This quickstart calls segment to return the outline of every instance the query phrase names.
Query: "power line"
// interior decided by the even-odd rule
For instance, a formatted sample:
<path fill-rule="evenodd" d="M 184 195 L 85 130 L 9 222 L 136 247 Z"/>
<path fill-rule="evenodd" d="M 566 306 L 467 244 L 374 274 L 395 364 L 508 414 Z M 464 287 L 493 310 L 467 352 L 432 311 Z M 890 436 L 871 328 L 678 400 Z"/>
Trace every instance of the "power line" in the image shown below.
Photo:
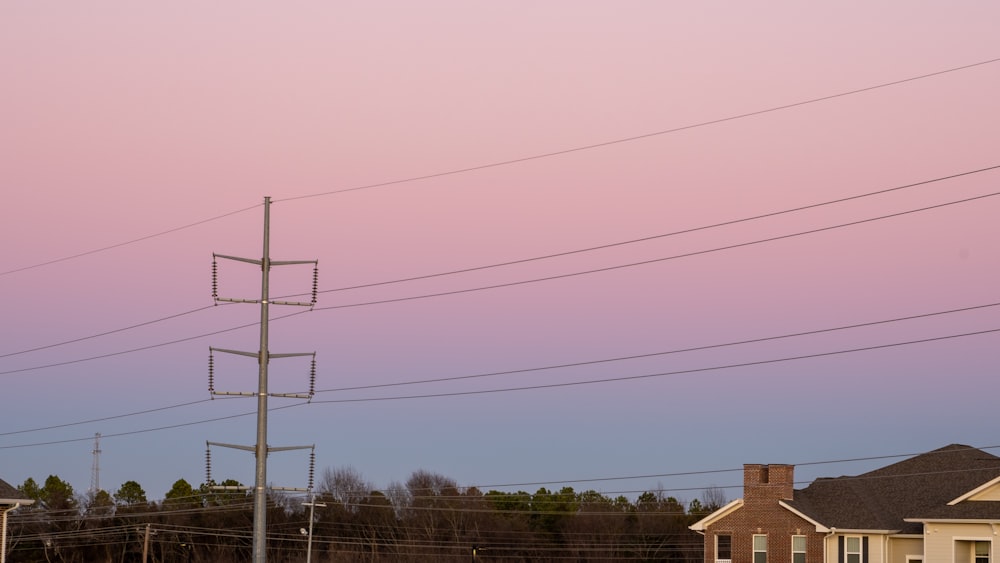
<path fill-rule="evenodd" d="M 727 473 L 738 473 L 743 471 L 743 467 L 735 467 L 632 475 L 558 479 L 507 483 L 464 485 L 459 488 L 480 490 L 543 486 L 553 486 L 586 483 L 700 476 Z M 950 450 L 946 452 L 926 452 L 885 454 L 881 455 L 795 462 L 789 464 L 798 467 L 842 464 L 914 457 L 920 455 L 942 454 L 951 453 L 957 450 Z M 981 471 L 981 469 L 948 469 L 950 470 L 928 471 L 903 475 L 873 476 L 845 476 L 840 479 L 860 480 L 881 479 L 930 475 L 943 475 L 974 471 Z M 485 493 L 481 496 L 457 496 L 409 495 L 407 500 L 439 500 L 451 502 L 460 501 L 490 501 Z M 692 486 L 649 489 L 638 489 L 603 491 L 601 495 L 651 492 L 672 492 L 702 490 L 705 486 Z M 391 489 L 348 491 L 363 498 L 374 491 L 382 493 L 386 498 L 390 497 Z M 457 507 L 435 507 L 407 506 L 406 509 L 419 510 L 465 510 Z M 229 504 L 211 508 L 214 510 L 247 509 L 245 504 Z M 352 506 L 377 507 L 386 508 L 386 506 L 353 501 L 345 503 Z M 547 494 L 527 493 L 532 497 L 558 497 L 562 494 L 558 490 Z M 984 450 L 999 449 L 1000 445 L 966 448 L 970 450 Z M 726 489 L 741 488 L 742 484 L 712 486 Z M 179 511 L 166 511 L 149 514 L 173 513 Z M 799 481 L 795 484 L 806 484 L 812 481 Z M 201 498 L 197 495 L 191 499 Z"/>
<path fill-rule="evenodd" d="M 411 277 L 318 291 L 324 293 L 344 291 L 440 277 L 566 256 L 669 237 L 722 227 L 860 199 L 998 169 L 1000 164 L 952 174 L 931 179 L 855 195 L 762 214 L 645 237 L 545 255 L 492 264 Z M 0 355 L 0 358 L 4 358 L 47 349 L 126 331 L 209 309 L 214 306 L 202 307 L 117 329 L 47 345 Z M 441 296 L 451 294 L 447 293 L 411 297 L 404 300 Z M 375 302 L 349 305 L 349 307 L 390 302 L 397 300 L 388 300 Z M 88 361 L 92 359 L 102 359 L 105 355 L 73 361 Z M 65 364 L 48 364 L 34 369 L 41 369 Z M 123 352 L 128 353 L 144 350 L 144 347 Z M 491 286 L 486 288 L 477 288 L 461 292 L 495 288 Z M 306 294 L 294 294 L 280 297 L 285 298 Z M 0 375 L 17 372 L 18 371 L 0 372 Z M 247 324 L 233 329 L 246 328 Z"/>
<path fill-rule="evenodd" d="M 742 472 L 744 468 L 732 468 L 640 475 L 603 477 L 485 485 L 470 485 L 461 488 L 469 489 L 474 488 L 479 490 L 537 486 L 567 486 L 571 484 L 678 477 L 699 476 L 724 473 Z M 486 512 L 490 510 L 461 508 L 456 504 L 488 502 L 492 499 L 485 494 L 481 496 L 447 496 L 430 494 L 409 496 L 408 500 L 434 500 L 452 503 L 452 506 L 406 506 L 405 510 L 424 511 Z M 968 469 L 964 468 L 884 476 L 845 476 L 838 479 L 864 481 L 928 475 L 949 476 L 959 473 L 983 471 L 980 469 Z M 673 493 L 703 490 L 709 487 L 696 485 L 683 487 L 658 487 L 653 490 L 647 488 L 641 489 L 609 490 L 600 491 L 600 495 L 632 494 L 650 492 Z M 557 490 L 546 493 L 526 493 L 528 498 L 558 498 L 564 494 Z M 906 454 L 902 455 L 877 456 L 848 461 L 860 461 L 904 457 L 924 454 Z M 503 513 L 513 514 L 524 513 L 543 514 L 547 511 L 524 511 L 513 509 L 502 509 Z M 711 485 L 712 488 L 727 489 L 743 488 L 743 483 L 726 485 Z M 376 508 L 380 505 L 361 502 L 348 502 L 351 506 Z M 836 464 L 847 461 L 829 461 L 814 462 L 804 465 Z M 808 484 L 813 481 L 794 481 L 794 485 Z M 378 491 L 387 496 L 388 489 L 382 489 Z M 591 516 L 602 512 L 586 512 Z M 575 490 L 574 493 L 589 492 Z M 506 493 L 514 496 L 518 493 Z"/>
<path fill-rule="evenodd" d="M 793 108 L 915 81 L 942 75 L 998 62 L 1000 58 L 987 60 L 875 85 L 754 111 L 643 134 L 555 151 L 442 172 L 410 177 L 391 181 L 280 199 L 274 202 L 291 201 L 383 187 L 405 183 L 460 174 L 515 164 L 620 144 L 736 120 Z"/>
<path fill-rule="evenodd" d="M 133 435 L 173 429 L 210 423 L 233 419 L 257 414 L 257 410 L 247 412 L 201 420 L 162 426 L 151 428 L 126 431 L 115 433 L 102 433 L 103 438 L 128 436 Z M 24 444 L 0 446 L 0 450 L 63 444 L 83 441 L 92 439 L 92 437 L 85 438 L 74 438 Z M 309 403 L 304 402 L 278 407 L 269 408 L 267 412 L 271 412 L 304 405 Z"/>
<path fill-rule="evenodd" d="M 744 468 L 736 468 L 697 470 L 651 474 L 539 481 L 482 485 L 470 485 L 461 487 L 467 489 L 490 490 L 540 486 L 565 486 L 573 484 L 631 480 L 646 480 L 656 478 L 667 478 L 700 476 L 725 473 L 743 472 Z M 892 479 L 903 477 L 926 476 L 932 475 L 945 476 L 961 473 L 982 471 L 982 468 L 961 468 L 888 475 L 868 475 L 844 476 L 837 479 L 858 481 Z M 806 466 L 813 466 L 909 457 L 920 455 L 929 455 L 936 452 L 894 454 L 846 459 L 817 461 L 789 464 L 797 467 Z M 491 501 L 486 494 L 479 496 L 450 496 L 422 495 L 410 496 L 408 500 L 436 500 L 454 503 Z M 651 492 L 675 492 L 703 490 L 706 486 L 689 486 L 685 487 L 658 487 L 654 490 L 646 489 L 637 489 L 602 491 L 601 495 L 628 494 Z M 464 509 L 453 505 L 432 507 L 422 506 L 406 506 L 407 510 L 453 510 L 461 512 L 474 510 Z M 545 494 L 527 493 L 526 497 L 537 498 L 557 498 L 564 494 L 559 491 L 553 491 Z M 727 485 L 711 485 L 711 487 L 723 489 L 734 489 L 744 487 L 742 483 Z M 351 506 L 378 507 L 378 505 L 361 502 L 350 502 Z M 523 511 L 503 509 L 505 513 L 528 513 Z M 983 450 L 998 448 L 999 445 L 979 448 L 967 448 Z M 812 483 L 814 481 L 795 481 L 796 485 Z M 382 494 L 388 496 L 389 489 L 379 489 Z M 518 493 L 506 493 L 514 496 Z M 588 491 L 573 491 L 576 493 Z"/>
<path fill-rule="evenodd" d="M 209 305 L 190 310 L 119 328 L 102 332 L 55 343 L 3 354 L 0 357 L 0 359 L 53 348 L 97 338 L 131 330 L 143 327 L 195 313 L 214 308 L 216 305 Z"/>
<path fill-rule="evenodd" d="M 169 410 L 203 403 L 212 401 L 214 399 L 202 399 L 193 401 L 127 413 L 61 424 L 31 429 L 4 432 L 0 432 L 0 436 L 6 436 L 43 431 L 96 423 L 125 418 Z"/>
<path fill-rule="evenodd" d="M 400 302 L 468 293 L 510 287 L 555 280 L 646 265 L 740 248 L 834 230 L 912 214 L 970 202 L 1000 195 L 1000 191 L 977 196 L 875 217 L 782 235 L 714 248 L 624 264 L 524 280 L 471 288 L 413 296 L 315 308 L 316 311 L 321 311 Z"/>
<path fill-rule="evenodd" d="M 492 484 L 477 484 L 464 486 L 464 488 L 475 488 L 480 490 L 534 486 L 558 485 L 613 481 L 642 480 L 662 478 L 687 477 L 726 473 L 743 472 L 742 466 L 735 468 L 722 468 L 661 473 L 605 477 L 564 479 Z M 827 465 L 914 457 L 919 455 L 942 454 L 952 453 L 958 450 L 953 449 L 947 451 L 886 454 L 880 455 L 794 462 L 789 464 L 798 467 Z M 927 475 L 973 471 L 977 471 L 981 469 L 957 469 L 909 474 L 909 476 L 918 475 Z M 968 450 L 983 450 L 1000 449 L 1000 445 L 975 447 L 969 445 Z M 691 488 L 670 488 L 658 489 L 666 492 L 675 491 L 701 489 L 705 487 L 693 487 Z M 844 478 L 855 479 L 878 479 L 882 476 L 868 477 L 853 476 Z M 633 490 L 626 491 L 609 491 L 604 494 L 642 492 Z M 387 496 L 390 491 L 386 489 L 378 490 Z M 727 488 L 741 487 L 741 484 L 722 487 Z M 417 498 L 440 498 L 427 496 Z M 351 491 L 351 493 L 360 493 L 363 491 Z M 899 475 L 893 475 L 888 478 L 899 477 Z M 559 494 L 555 491 L 553 497 Z M 455 497 L 445 497 L 450 500 Z"/>
<path fill-rule="evenodd" d="M 738 467 L 617 476 L 557 479 L 508 483 L 467 485 L 460 488 L 480 490 L 535 486 L 546 486 L 601 482 L 698 476 L 716 474 L 742 472 L 744 468 Z M 956 450 L 925 452 L 886 454 L 871 456 L 792 462 L 795 467 L 828 465 L 913 457 L 918 455 L 947 454 Z M 128 512 L 127 517 L 140 518 L 155 515 L 173 515 L 206 511 L 204 507 L 185 508 L 161 508 L 152 512 Z M 841 478 L 856 480 L 895 478 L 903 476 L 938 475 L 970 471 L 979 471 L 979 469 L 958 469 L 884 476 L 849 476 Z M 486 494 L 476 497 L 462 496 L 411 495 L 407 499 L 414 500 L 430 499 L 450 501 L 490 501 Z M 671 492 L 701 490 L 705 486 L 632 490 L 601 491 L 601 495 L 648 492 Z M 207 510 L 214 512 L 245 510 L 251 506 L 245 499 L 236 498 L 225 504 L 210 506 Z M 149 504 L 162 504 L 169 500 L 201 500 L 204 495 L 198 493 L 189 497 L 166 499 L 155 499 Z M 435 507 L 405 506 L 408 510 L 465 510 L 457 507 Z M 363 497 L 375 490 L 390 498 L 390 489 L 366 489 L 362 491 L 348 491 Z M 1000 445 L 986 446 L 966 446 L 970 450 L 986 450 L 999 449 Z M 353 506 L 388 508 L 384 505 L 375 505 L 362 502 L 348 502 Z M 711 485 L 716 487 L 728 489 L 743 486 L 742 485 Z M 76 520 L 75 515 L 54 521 Z M 558 490 L 543 496 L 560 496 Z M 269 506 L 279 506 L 273 501 L 269 501 Z M 85 519 L 98 519 L 102 517 L 85 517 Z M 535 498 L 539 493 L 528 493 Z M 800 480 L 797 484 L 808 483 Z"/>
<path fill-rule="evenodd" d="M 429 294 L 322 307 L 292 313 L 270 319 L 278 320 L 314 311 L 324 311 L 400 302 L 462 294 L 561 279 L 646 265 L 740 248 L 834 230 L 951 206 L 997 196 L 1000 192 L 990 193 L 899 212 L 803 231 L 740 243 L 636 262 L 538 278 Z M 260 323 L 249 323 L 235 327 L 127 350 L 43 365 L 0 371 L 0 375 L 6 375 L 68 365 L 148 350 L 254 326 Z"/>
<path fill-rule="evenodd" d="M 409 177 L 390 181 L 279 199 L 275 199 L 274 202 L 290 201 L 382 187 L 466 173 L 486 169 L 499 167 L 615 145 L 765 114 L 898 85 L 991 64 L 1000 61 L 999 57 L 978 62 L 861 88 L 754 111 L 643 134 L 555 151 L 430 174 Z M 0 276 L 3 276 L 70 260 L 129 245 L 175 232 L 251 210 L 261 205 L 256 205 L 145 236 L 67 256 L 6 271 L 0 272 Z"/>
<path fill-rule="evenodd" d="M 648 379 L 676 375 L 682 375 L 811 359 L 942 341 L 989 334 L 1000 332 L 1000 328 L 990 329 L 877 345 L 779 358 L 647 374 L 527 386 L 456 392 L 350 399 L 313 400 L 268 409 L 268 412 L 314 404 L 355 403 L 453 397 L 536 390 Z M 215 422 L 246 416 L 255 415 L 255 411 L 226 416 L 151 428 L 101 434 L 105 438 L 127 436 Z M 0 450 L 62 444 L 90 440 L 91 437 L 78 438 L 14 445 L 0 446 Z"/>
<path fill-rule="evenodd" d="M 724 473 L 743 472 L 743 467 L 738 468 L 716 469 L 666 473 L 612 477 L 545 481 L 483 485 L 472 485 L 479 489 L 492 488 L 511 488 L 515 487 L 548 485 L 570 483 L 578 483 L 646 479 L 654 478 L 695 476 Z M 875 456 L 868 456 L 827 460 L 819 460 L 799 462 L 789 464 L 798 467 L 860 462 L 904 458 L 927 454 L 933 452 L 919 452 L 915 453 L 887 454 Z M 1000 448 L 1000 445 L 979 447 L 969 447 L 968 449 L 988 450 Z M 952 473 L 958 471 L 978 471 L 978 469 L 964 470 L 946 470 L 938 472 L 923 474 Z M 663 489 L 668 492 L 679 489 Z M 738 485 L 727 487 L 731 488 Z"/>
<path fill-rule="evenodd" d="M 706 225 L 660 234 L 584 248 L 492 264 L 430 274 L 338 288 L 322 290 L 318 293 L 338 292 L 433 278 L 549 259 L 616 247 L 686 234 L 768 218 L 874 196 L 902 190 L 997 169 L 1000 164 L 987 167 L 953 174 L 899 186 L 802 206 Z"/>
<path fill-rule="evenodd" d="M 320 390 L 316 393 L 328 393 L 446 382 L 575 367 L 623 361 L 749 344 L 820 334 L 851 329 L 875 326 L 892 323 L 985 309 L 1000 306 L 1000 302 L 990 303 L 879 320 L 755 338 L 686 348 L 607 358 L 511 370 L 490 372 L 470 375 L 357 386 Z M 3 432 L 0 436 L 15 435 L 83 425 L 162 411 L 209 402 L 214 399 L 204 399 L 128 413 L 31 429 Z M 222 397 L 214 400 L 236 400 L 241 397 Z"/>
<path fill-rule="evenodd" d="M 42 365 L 4 371 L 0 372 L 0 375 L 5 375 L 49 368 L 69 365 L 128 354 L 158 348 L 189 341 L 259 325 L 258 321 L 237 326 L 192 336 L 135 348 L 93 356 Z M 284 317 L 277 317 L 273 320 L 284 318 Z"/>
<path fill-rule="evenodd" d="M 990 329 L 923 339 L 826 352 L 780 358 L 714 366 L 630 376 L 626 376 L 516 387 L 454 392 L 447 392 L 418 395 L 348 399 L 314 400 L 314 404 L 353 403 L 419 399 L 465 396 L 558 388 L 656 378 L 673 375 L 682 375 L 727 369 L 757 366 L 793 361 L 898 347 L 994 333 L 1000 332 L 1000 328 Z"/>
<path fill-rule="evenodd" d="M 491 377 L 501 375 L 507 375 L 583 366 L 699 351 L 805 336 L 879 325 L 988 308 L 998 306 L 1000 302 L 986 304 L 874 321 L 765 337 L 715 344 L 625 356 L 567 363 L 536 367 L 468 375 L 389 383 L 327 389 L 317 391 L 317 393 L 352 391 L 454 381 Z"/>
<path fill-rule="evenodd" d="M 11 274 L 54 264 L 86 256 L 129 245 L 186 229 L 203 224 L 248 211 L 260 206 L 262 204 L 257 204 L 253 206 L 233 211 L 177 227 L 114 244 L 67 256 L 6 271 L 0 272 L 0 276 L 5 276 Z"/>

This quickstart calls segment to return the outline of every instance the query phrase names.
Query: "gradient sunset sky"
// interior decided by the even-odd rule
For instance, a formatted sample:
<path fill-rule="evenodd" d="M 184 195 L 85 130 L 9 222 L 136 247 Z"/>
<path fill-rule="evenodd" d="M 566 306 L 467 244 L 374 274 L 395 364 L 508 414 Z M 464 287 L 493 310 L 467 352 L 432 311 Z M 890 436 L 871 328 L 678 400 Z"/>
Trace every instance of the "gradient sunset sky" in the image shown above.
<path fill-rule="evenodd" d="M 257 351 L 259 311 L 253 304 L 211 307 L 212 253 L 261 258 L 264 196 L 271 196 L 271 259 L 319 261 L 319 301 L 315 310 L 273 306 L 270 352 L 317 352 L 317 393 L 312 403 L 272 397 L 267 440 L 273 446 L 316 444 L 317 470 L 350 465 L 380 488 L 423 468 L 484 489 L 578 488 L 631 496 L 654 487 L 687 501 L 714 485 L 739 498 L 743 463 L 798 463 L 797 480 L 863 472 L 893 459 L 814 463 L 925 452 L 951 443 L 998 449 L 1000 233 L 1000 4 L 983 2 L 689 3 L 651 2 L 220 2 L 8 2 L 0 6 L 0 177 L 3 193 L 0 257 L 0 478 L 14 485 L 56 474 L 84 493 L 90 485 L 94 433 L 101 433 L 100 486 L 111 492 L 132 479 L 158 500 L 177 479 L 203 482 L 205 441 L 254 444 L 254 399 L 208 400 L 208 347 Z M 229 392 L 257 389 L 254 359 L 216 355 L 215 388 Z M 259 298 L 260 271 L 250 264 L 219 262 L 220 296 Z M 308 361 L 282 358 L 271 362 L 270 391 L 300 392 L 308 386 Z M 253 458 L 247 452 L 213 449 L 213 477 L 253 483 Z M 304 487 L 308 456 L 291 452 L 270 455 L 269 482 Z M 283 266 L 272 271 L 272 297 L 310 291 L 310 266 Z M 725 344 L 905 318 L 920 318 L 730 346 Z"/>

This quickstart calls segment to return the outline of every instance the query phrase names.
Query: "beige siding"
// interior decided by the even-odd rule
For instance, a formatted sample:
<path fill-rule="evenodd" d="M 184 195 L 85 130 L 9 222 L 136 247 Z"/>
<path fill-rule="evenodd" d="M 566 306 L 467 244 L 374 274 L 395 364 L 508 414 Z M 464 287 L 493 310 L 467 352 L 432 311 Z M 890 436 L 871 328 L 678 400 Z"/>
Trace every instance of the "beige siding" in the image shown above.
<path fill-rule="evenodd" d="M 888 537 L 884 535 L 869 535 L 869 563 L 886 563 L 886 559 L 889 546 L 888 543 Z"/>
<path fill-rule="evenodd" d="M 906 563 L 908 556 L 923 556 L 923 542 L 921 538 L 890 538 L 888 559 L 890 563 Z"/>
<path fill-rule="evenodd" d="M 988 488 L 970 497 L 967 501 L 1000 501 L 1000 484 Z"/>
<path fill-rule="evenodd" d="M 849 533 L 847 534 L 836 534 L 826 540 L 825 561 L 829 563 L 835 563 L 839 562 L 838 545 L 838 536 L 856 536 L 860 535 L 869 537 L 869 563 L 906 563 L 908 556 L 923 556 L 923 543 L 922 538 L 894 537 L 876 534 L 859 534 Z"/>
<path fill-rule="evenodd" d="M 972 524 L 940 523 L 929 522 L 925 524 L 924 546 L 925 556 L 924 563 L 971 563 L 971 556 L 967 552 L 968 545 L 956 544 L 956 540 L 970 540 L 991 541 L 991 561 L 1000 561 L 1000 542 L 994 534 L 994 528 L 989 524 L 984 523 Z M 997 528 L 1000 529 L 1000 521 Z"/>
<path fill-rule="evenodd" d="M 826 541 L 825 547 L 826 563 L 838 563 L 839 559 L 838 547 L 839 545 L 839 537 L 846 536 L 862 536 L 868 538 L 869 546 L 869 556 L 868 563 L 897 563 L 892 557 L 892 552 L 895 540 L 885 535 L 866 533 L 846 533 L 842 534 L 838 533 L 829 537 Z M 905 556 L 902 562 L 905 563 Z"/>

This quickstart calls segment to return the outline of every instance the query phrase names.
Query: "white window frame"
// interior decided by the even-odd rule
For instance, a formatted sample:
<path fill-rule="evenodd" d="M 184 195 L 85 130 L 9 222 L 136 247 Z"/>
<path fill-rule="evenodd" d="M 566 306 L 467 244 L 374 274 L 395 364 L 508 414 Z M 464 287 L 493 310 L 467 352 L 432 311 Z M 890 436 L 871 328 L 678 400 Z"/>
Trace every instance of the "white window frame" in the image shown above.
<path fill-rule="evenodd" d="M 991 562 L 996 561 L 993 548 L 993 543 L 992 538 L 987 537 L 967 536 L 956 536 L 952 538 L 954 543 L 961 541 L 970 543 L 971 557 L 969 563 L 976 563 L 975 544 L 978 542 L 986 542 L 989 546 L 989 552 L 987 561 Z"/>
<path fill-rule="evenodd" d="M 993 559 L 993 555 L 992 542 L 989 540 L 972 540 L 972 563 L 981 563 L 979 556 L 977 555 L 976 548 L 978 544 L 986 544 L 987 550 L 984 563 L 990 563 Z"/>
<path fill-rule="evenodd" d="M 807 560 L 808 544 L 807 536 L 803 535 L 791 535 L 791 563 L 796 563 L 796 554 L 802 553 L 803 563 Z M 796 550 L 796 539 L 802 538 L 801 539 L 803 545 L 801 550 Z"/>
<path fill-rule="evenodd" d="M 768 536 L 765 534 L 753 534 L 752 543 L 752 563 L 767 563 L 768 545 Z M 764 548 L 763 550 L 757 549 L 757 538 L 763 538 Z M 758 552 L 763 554 L 763 559 L 759 562 L 757 556 Z"/>
<path fill-rule="evenodd" d="M 850 559 L 850 555 L 857 555 L 857 563 L 864 563 L 864 540 L 863 536 L 844 536 L 844 563 L 853 563 Z M 849 543 L 851 539 L 856 539 L 858 544 L 857 547 L 857 551 L 851 551 L 849 548 Z"/>

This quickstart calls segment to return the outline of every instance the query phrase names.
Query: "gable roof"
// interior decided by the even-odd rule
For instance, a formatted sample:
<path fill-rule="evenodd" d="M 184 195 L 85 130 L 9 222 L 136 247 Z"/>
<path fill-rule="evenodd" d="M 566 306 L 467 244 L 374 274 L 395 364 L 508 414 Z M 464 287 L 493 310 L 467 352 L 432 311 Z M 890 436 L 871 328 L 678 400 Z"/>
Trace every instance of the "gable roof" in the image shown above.
<path fill-rule="evenodd" d="M 1000 458 L 969 446 L 953 444 L 858 476 L 818 479 L 804 489 L 794 492 L 794 499 L 787 503 L 800 512 L 829 527 L 856 530 L 882 530 L 906 533 L 922 533 L 921 523 L 913 519 L 932 516 L 956 518 L 1000 518 L 1000 503 L 991 502 L 961 503 L 950 507 L 948 503 L 1000 476 Z"/>
<path fill-rule="evenodd" d="M 21 492 L 4 481 L 0 478 L 0 505 L 27 504 L 33 504 L 34 500 L 25 497 Z"/>
<path fill-rule="evenodd" d="M 979 501 L 984 500 L 1000 500 L 1000 476 L 970 491 L 948 503 L 948 505 L 955 505 L 967 500 Z"/>
<path fill-rule="evenodd" d="M 742 507 L 744 503 L 742 499 L 737 499 L 732 501 L 701 519 L 689 527 L 691 530 L 698 531 L 704 531 L 708 525 L 736 510 Z"/>

